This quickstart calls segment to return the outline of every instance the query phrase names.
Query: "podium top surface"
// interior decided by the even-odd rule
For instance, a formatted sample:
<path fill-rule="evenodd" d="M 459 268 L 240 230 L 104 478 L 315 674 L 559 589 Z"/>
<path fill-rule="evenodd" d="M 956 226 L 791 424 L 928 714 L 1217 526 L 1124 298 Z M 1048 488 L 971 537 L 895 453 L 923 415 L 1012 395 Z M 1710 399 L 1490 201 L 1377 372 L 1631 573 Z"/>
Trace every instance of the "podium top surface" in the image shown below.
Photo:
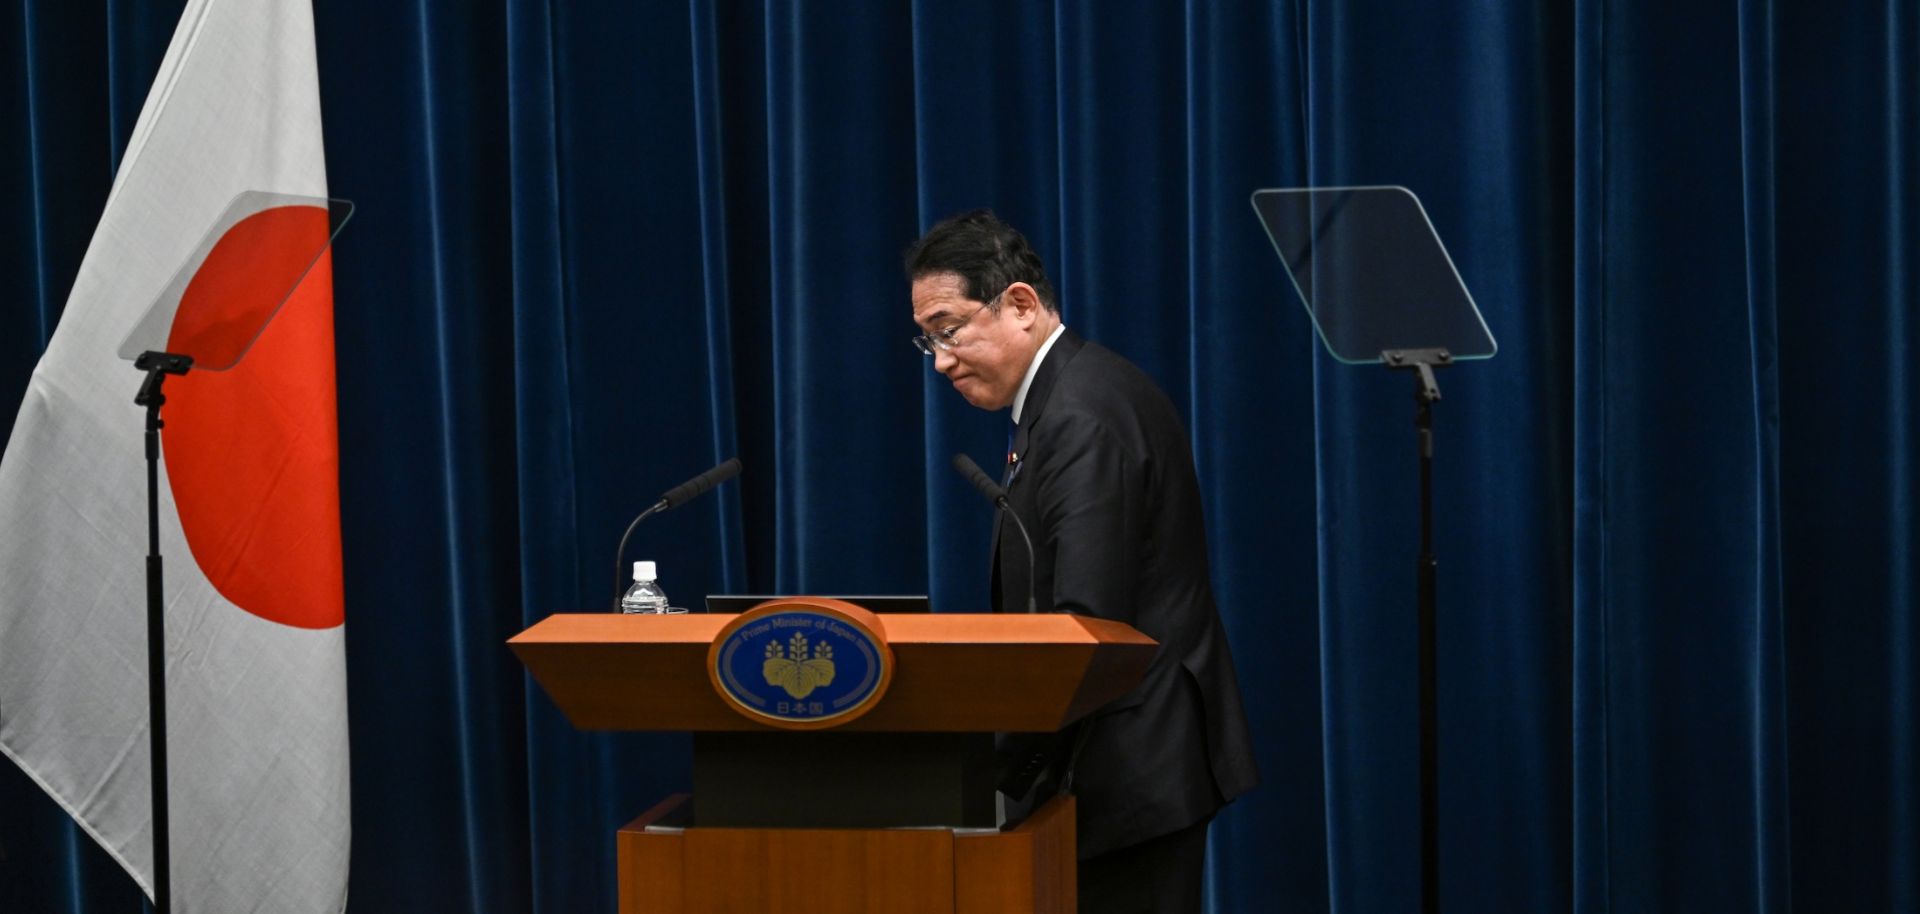
<path fill-rule="evenodd" d="M 947 732 L 1048 731 L 1059 729 L 1130 690 L 1140 679 L 1158 648 L 1157 642 L 1120 622 L 1067 614 L 948 614 L 879 614 L 878 619 L 895 658 L 894 677 L 886 696 L 871 712 L 838 728 L 853 731 Z M 735 616 L 728 614 L 634 615 L 597 613 L 550 615 L 507 642 L 538 683 L 577 728 L 591 730 L 748 731 L 773 729 L 734 712 L 713 689 L 706 668 L 709 645 Z"/>
<path fill-rule="evenodd" d="M 1065 613 L 1025 614 L 885 613 L 877 614 L 890 644 L 1081 644 L 1104 643 L 1157 645 L 1152 639 L 1119 622 Z M 619 643 L 708 643 L 736 615 L 722 614 L 633 615 L 604 613 L 553 614 L 508 641 L 509 645 Z"/>

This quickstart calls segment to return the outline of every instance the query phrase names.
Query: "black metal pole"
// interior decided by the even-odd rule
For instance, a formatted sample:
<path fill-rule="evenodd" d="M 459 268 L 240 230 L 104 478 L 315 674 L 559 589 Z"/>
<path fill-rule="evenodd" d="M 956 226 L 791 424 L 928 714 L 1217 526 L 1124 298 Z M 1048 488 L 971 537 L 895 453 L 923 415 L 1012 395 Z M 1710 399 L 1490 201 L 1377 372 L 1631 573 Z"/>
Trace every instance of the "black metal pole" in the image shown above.
<path fill-rule="evenodd" d="M 167 729 L 165 682 L 165 649 L 163 567 L 159 541 L 159 510 L 158 487 L 159 433 L 163 425 L 158 413 L 165 397 L 155 397 L 147 406 L 145 445 L 147 468 L 149 552 L 146 561 L 149 696 L 154 885 L 154 909 L 157 914 L 170 912 L 170 843 L 168 802 Z"/>
<path fill-rule="evenodd" d="M 192 363 L 191 357 L 150 351 L 142 354 L 134 365 L 147 374 L 134 403 L 146 407 L 145 450 L 148 508 L 149 553 L 146 558 L 148 675 L 150 715 L 150 758 L 154 879 L 153 910 L 158 914 L 170 913 L 170 841 L 168 795 L 167 738 L 163 566 L 160 548 L 158 471 L 160 455 L 161 408 L 167 400 L 161 390 L 167 375 L 185 375 Z"/>
<path fill-rule="evenodd" d="M 1422 395 L 1419 400 L 1416 422 L 1420 449 L 1421 548 L 1418 560 L 1419 609 L 1418 659 L 1419 673 L 1422 910 L 1430 914 L 1438 913 L 1438 793 L 1437 770 L 1437 601 L 1436 578 L 1437 562 L 1433 550 L 1432 464 L 1433 456 L 1433 435 L 1431 421 L 1431 401 Z"/>
<path fill-rule="evenodd" d="M 1384 351 L 1381 359 L 1389 368 L 1414 372 L 1420 484 L 1420 552 L 1417 560 L 1418 612 L 1419 766 L 1420 868 L 1421 910 L 1427 914 L 1439 914 L 1437 686 L 1437 560 L 1434 554 L 1432 476 L 1434 441 L 1431 405 L 1441 399 L 1434 370 L 1452 364 L 1451 355 L 1445 348 Z"/>

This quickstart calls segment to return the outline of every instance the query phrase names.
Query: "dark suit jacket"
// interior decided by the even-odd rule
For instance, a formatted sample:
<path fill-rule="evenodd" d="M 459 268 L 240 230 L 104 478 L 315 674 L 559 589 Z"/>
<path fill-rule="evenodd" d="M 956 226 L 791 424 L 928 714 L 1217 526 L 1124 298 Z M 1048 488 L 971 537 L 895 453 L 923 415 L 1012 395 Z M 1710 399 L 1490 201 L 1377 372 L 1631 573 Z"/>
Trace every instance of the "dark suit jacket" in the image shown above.
<path fill-rule="evenodd" d="M 1017 531 L 1004 519 L 996 533 L 993 592 L 996 612 L 1025 609 L 1030 574 L 1039 611 L 1066 611 L 1122 621 L 1161 642 L 1143 683 L 1081 724 L 1087 729 L 1071 782 L 1079 804 L 1078 841 L 1082 858 L 1166 834 L 1204 819 L 1258 782 L 1235 670 L 1210 586 L 1200 494 L 1187 437 L 1173 404 L 1142 371 L 1114 353 L 1063 331 L 1030 383 L 1010 457 L 1008 503 L 1030 527 L 1036 554 L 1032 569 Z M 1062 767 L 1060 741 L 1052 757 L 1056 775 Z"/>

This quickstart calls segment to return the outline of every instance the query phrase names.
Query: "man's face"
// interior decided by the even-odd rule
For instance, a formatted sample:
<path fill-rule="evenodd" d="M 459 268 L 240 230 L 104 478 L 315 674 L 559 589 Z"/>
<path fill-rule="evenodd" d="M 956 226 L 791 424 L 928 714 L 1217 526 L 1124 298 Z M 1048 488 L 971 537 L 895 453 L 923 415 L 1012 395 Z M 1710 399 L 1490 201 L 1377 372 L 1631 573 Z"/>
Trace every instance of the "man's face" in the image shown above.
<path fill-rule="evenodd" d="M 1036 349 L 1026 331 L 1034 316 L 1004 303 L 990 311 L 983 302 L 967 298 L 961 277 L 949 272 L 920 277 L 912 285 L 913 318 L 925 333 L 936 336 L 955 327 L 950 350 L 935 350 L 934 366 L 970 404 L 983 409 L 996 410 L 1010 406 Z"/>

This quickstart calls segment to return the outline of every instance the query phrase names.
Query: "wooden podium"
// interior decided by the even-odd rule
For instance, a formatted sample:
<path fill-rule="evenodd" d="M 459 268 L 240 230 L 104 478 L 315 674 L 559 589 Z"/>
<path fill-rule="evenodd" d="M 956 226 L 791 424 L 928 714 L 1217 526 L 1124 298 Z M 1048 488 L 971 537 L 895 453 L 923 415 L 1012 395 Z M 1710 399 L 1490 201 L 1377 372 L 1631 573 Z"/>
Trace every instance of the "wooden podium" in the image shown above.
<path fill-rule="evenodd" d="M 764 608 L 839 601 L 792 597 L 743 615 L 552 615 L 508 641 L 535 680 L 576 727 L 585 730 L 690 731 L 694 736 L 694 793 L 671 795 L 621 829 L 616 838 L 620 912 L 919 912 L 1068 914 L 1076 909 L 1073 798 L 1053 798 L 1013 828 L 994 829 L 992 733 L 1057 731 L 1128 691 L 1144 675 L 1158 644 L 1123 623 L 1065 614 L 870 614 L 849 606 L 877 630 L 891 656 L 890 677 L 871 704 L 846 720 L 782 724 L 754 719 L 724 696 L 712 663 L 718 644 Z"/>

